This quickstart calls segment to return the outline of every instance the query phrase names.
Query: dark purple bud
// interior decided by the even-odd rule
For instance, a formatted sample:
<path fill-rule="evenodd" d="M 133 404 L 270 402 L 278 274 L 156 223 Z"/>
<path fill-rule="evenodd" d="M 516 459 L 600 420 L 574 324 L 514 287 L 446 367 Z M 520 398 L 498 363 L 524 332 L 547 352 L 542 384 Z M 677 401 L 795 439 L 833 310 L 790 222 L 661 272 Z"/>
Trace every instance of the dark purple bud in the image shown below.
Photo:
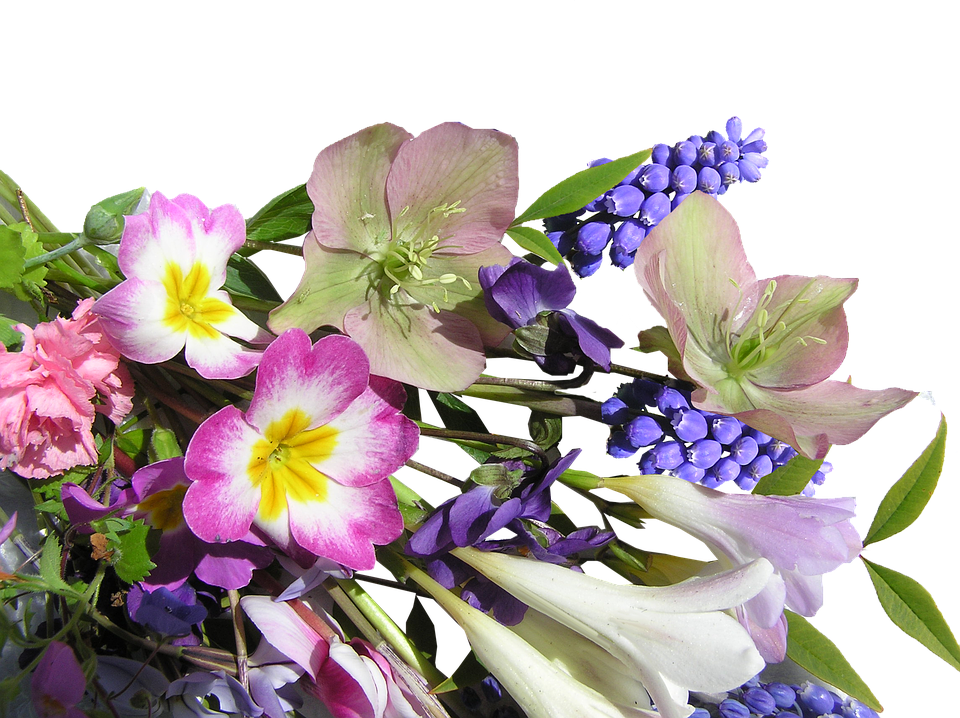
<path fill-rule="evenodd" d="M 676 166 L 684 165 L 688 166 L 697 161 L 698 151 L 698 146 L 691 142 L 690 140 L 678 142 L 674 148 L 672 157 L 673 156 Z"/>
<path fill-rule="evenodd" d="M 710 718 L 710 713 L 706 709 L 702 708 L 696 708 L 693 713 L 690 714 L 689 718 Z"/>
<path fill-rule="evenodd" d="M 804 682 L 800 687 L 797 697 L 798 702 L 805 712 L 808 711 L 814 716 L 818 716 L 832 711 L 834 706 L 834 700 L 829 691 L 821 686 L 808 682 Z"/>
<path fill-rule="evenodd" d="M 778 708 L 784 709 L 792 707 L 796 701 L 796 692 L 788 685 L 778 682 L 773 682 L 764 687 L 773 697 Z"/>
<path fill-rule="evenodd" d="M 624 217 L 628 217 L 634 215 L 639 209 L 645 197 L 644 193 L 639 189 L 631 185 L 620 185 L 610 190 L 606 195 L 604 204 L 608 212 L 617 216 Z"/>
<path fill-rule="evenodd" d="M 614 431 L 607 440 L 607 452 L 614 461 L 625 461 L 632 458 L 637 455 L 638 449 L 630 442 L 625 431 Z"/>
<path fill-rule="evenodd" d="M 763 138 L 765 133 L 764 129 L 760 128 L 755 128 L 748 136 L 744 138 L 738 143 L 742 146 L 749 143 L 759 140 Z"/>
<path fill-rule="evenodd" d="M 610 239 L 612 234 L 610 225 L 604 222 L 589 222 L 581 226 L 578 232 L 575 247 L 578 251 L 592 255 L 599 255 L 603 250 Z"/>
<path fill-rule="evenodd" d="M 669 184 L 671 171 L 665 166 L 660 164 L 649 164 L 643 166 L 642 170 L 638 178 L 638 184 L 646 193 L 662 192 Z"/>
<path fill-rule="evenodd" d="M 660 191 L 647 197 L 641 205 L 639 217 L 640 222 L 648 226 L 654 226 L 669 214 L 670 210 L 670 201 L 668 197 Z"/>
<path fill-rule="evenodd" d="M 726 140 L 718 143 L 717 148 L 718 161 L 723 162 L 735 162 L 740 156 L 740 149 L 733 141 Z"/>
<path fill-rule="evenodd" d="M 740 174 L 742 180 L 749 182 L 756 182 L 760 180 L 761 174 L 757 166 L 747 159 L 742 158 L 737 162 Z"/>
<path fill-rule="evenodd" d="M 698 155 L 697 153 L 698 162 L 704 167 L 713 167 L 717 162 L 716 144 L 712 142 L 704 142 L 698 149 Z"/>
<path fill-rule="evenodd" d="M 745 471 L 742 471 L 735 481 L 738 487 L 743 490 L 749 492 L 755 487 L 759 480 L 759 479 L 753 477 Z"/>
<path fill-rule="evenodd" d="M 636 219 L 630 218 L 623 220 L 613 233 L 613 242 L 621 251 L 629 253 L 635 251 L 645 237 L 648 229 Z"/>
<path fill-rule="evenodd" d="M 759 452 L 759 447 L 756 440 L 751 436 L 744 435 L 733 442 L 730 446 L 730 457 L 740 465 L 745 466 L 751 463 L 757 456 Z"/>
<path fill-rule="evenodd" d="M 745 433 L 745 435 L 751 436 L 759 446 L 765 446 L 773 441 L 772 437 L 758 430 L 750 428 Z"/>
<path fill-rule="evenodd" d="M 655 460 L 657 468 L 667 470 L 675 469 L 683 463 L 684 459 L 684 454 L 683 447 L 680 443 L 673 441 L 664 441 L 657 444 L 646 453 L 652 454 Z"/>
<path fill-rule="evenodd" d="M 483 702 L 479 694 L 472 687 L 468 686 L 461 690 L 460 696 L 463 703 L 470 711 L 475 712 L 479 711 Z"/>
<path fill-rule="evenodd" d="M 752 712 L 761 716 L 773 715 L 777 707 L 774 697 L 767 691 L 758 687 L 747 689 L 743 694 L 743 701 Z"/>
<path fill-rule="evenodd" d="M 561 255 L 566 256 L 572 251 L 577 237 L 577 232 L 572 230 L 567 231 L 551 233 L 547 235 L 554 244 Z"/>
<path fill-rule="evenodd" d="M 579 252 L 569 258 L 570 264 L 579 277 L 584 278 L 591 276 L 598 270 L 602 263 L 602 254 L 590 254 Z"/>
<path fill-rule="evenodd" d="M 722 184 L 720 174 L 712 167 L 703 167 L 698 174 L 698 189 L 706 194 L 716 195 Z"/>
<path fill-rule="evenodd" d="M 605 203 L 606 193 L 604 193 L 587 204 L 584 209 L 589 212 L 601 212 L 605 210 Z"/>
<path fill-rule="evenodd" d="M 715 489 L 724 483 L 714 472 L 713 468 L 705 470 L 703 478 L 700 480 L 700 484 L 706 488 Z"/>
<path fill-rule="evenodd" d="M 720 443 L 709 439 L 701 439 L 693 443 L 687 450 L 687 457 L 688 461 L 699 468 L 704 469 L 710 468 L 717 462 L 721 455 L 723 450 Z"/>
<path fill-rule="evenodd" d="M 797 455 L 798 452 L 788 444 L 779 440 L 775 440 L 766 447 L 766 453 L 777 466 L 782 465 Z"/>
<path fill-rule="evenodd" d="M 734 417 L 728 416 L 713 416 L 710 420 L 710 427 L 712 438 L 727 446 L 731 444 L 742 435 L 742 423 Z"/>
<path fill-rule="evenodd" d="M 741 160 L 746 160 L 754 164 L 758 168 L 762 169 L 768 166 L 768 158 L 758 153 L 749 153 L 745 154 L 741 154 Z"/>
<path fill-rule="evenodd" d="M 678 390 L 667 387 L 661 387 L 654 397 L 659 411 L 666 416 L 672 417 L 674 411 L 681 408 L 686 409 L 690 408 L 688 401 Z"/>
<path fill-rule="evenodd" d="M 749 718 L 750 712 L 749 708 L 737 700 L 728 698 L 723 700 L 718 707 L 720 718 Z"/>
<path fill-rule="evenodd" d="M 543 220 L 546 233 L 556 232 L 570 229 L 576 225 L 578 216 L 582 214 L 582 210 L 579 211 L 546 218 Z"/>
<path fill-rule="evenodd" d="M 632 415 L 626 403 L 618 397 L 614 396 L 604 401 L 601 406 L 601 419 L 605 424 L 612 425 L 618 425 L 623 424 L 629 421 Z"/>
<path fill-rule="evenodd" d="M 644 165 L 642 165 L 630 171 L 626 176 L 619 184 L 620 185 L 636 184 L 636 180 L 642 169 Z"/>
<path fill-rule="evenodd" d="M 673 172 L 671 176 L 671 187 L 675 189 L 679 194 L 688 194 L 696 189 L 697 181 L 697 172 L 691 167 L 687 165 L 679 165 Z"/>
<path fill-rule="evenodd" d="M 638 416 L 629 422 L 624 428 L 627 438 L 631 445 L 637 448 L 650 445 L 660 440 L 663 436 L 663 432 L 656 420 L 648 416 Z"/>
<path fill-rule="evenodd" d="M 700 412 L 694 409 L 679 409 L 672 415 L 671 422 L 679 439 L 685 442 L 692 442 L 705 438 L 708 430 L 706 418 Z"/>
<path fill-rule="evenodd" d="M 743 144 L 740 149 L 741 154 L 756 153 L 761 154 L 767 150 L 767 144 L 764 140 L 760 139 L 755 141 Z"/>
<path fill-rule="evenodd" d="M 484 695 L 489 702 L 498 702 L 502 697 L 503 692 L 501 686 L 495 677 L 491 675 L 486 677 L 481 682 L 481 689 Z"/>
<path fill-rule="evenodd" d="M 703 479 L 705 474 L 705 470 L 686 460 L 672 472 L 677 477 L 683 479 L 692 483 L 696 483 Z"/>

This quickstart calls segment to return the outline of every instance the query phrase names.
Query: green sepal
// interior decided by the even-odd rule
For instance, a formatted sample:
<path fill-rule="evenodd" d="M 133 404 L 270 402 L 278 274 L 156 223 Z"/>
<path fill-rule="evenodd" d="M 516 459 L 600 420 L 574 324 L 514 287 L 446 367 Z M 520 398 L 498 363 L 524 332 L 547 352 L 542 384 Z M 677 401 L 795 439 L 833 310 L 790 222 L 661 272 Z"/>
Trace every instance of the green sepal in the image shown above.
<path fill-rule="evenodd" d="M 669 373 L 679 379 L 696 384 L 684 369 L 681 355 L 666 327 L 662 326 L 656 326 L 638 333 L 638 346 L 633 349 L 643 353 L 661 352 L 667 359 Z"/>
<path fill-rule="evenodd" d="M 804 489 L 821 466 L 824 460 L 812 460 L 798 454 L 785 464 L 760 479 L 754 488 L 752 493 L 766 496 L 790 496 L 798 494 Z"/>
<path fill-rule="evenodd" d="M 510 227 L 515 227 L 529 221 L 562 215 L 579 210 L 602 194 L 616 185 L 649 158 L 651 151 L 648 149 L 611 162 L 586 169 L 562 181 L 544 193 L 524 212 L 513 221 Z"/>
<path fill-rule="evenodd" d="M 510 470 L 502 463 L 481 464 L 471 471 L 469 481 L 476 485 L 497 487 L 494 493 L 499 499 L 506 499 L 520 483 L 523 477 L 523 470 Z"/>
<path fill-rule="evenodd" d="M 449 692 L 480 683 L 489 673 L 472 650 L 464 659 L 460 665 L 450 677 L 431 690 L 432 694 L 439 694 Z"/>
<path fill-rule="evenodd" d="M 788 621 L 788 635 L 787 656 L 803 669 L 820 679 L 878 711 L 884 710 L 878 700 L 835 645 L 804 618 L 786 609 L 784 613 Z"/>
<path fill-rule="evenodd" d="M 264 301 L 282 302 L 282 299 L 268 278 L 257 265 L 244 257 L 234 254 L 229 258 L 226 270 L 226 279 L 224 285 L 224 289 L 233 295 L 247 297 Z"/>
<path fill-rule="evenodd" d="M 609 551 L 615 557 L 636 571 L 647 572 L 647 562 L 649 557 L 648 553 L 623 542 L 618 539 L 614 539 L 605 546 L 605 549 Z"/>
<path fill-rule="evenodd" d="M 562 418 L 555 415 L 542 412 L 532 409 L 528 424 L 528 428 L 531 439 L 542 448 L 546 450 L 556 446 L 562 438 Z"/>
<path fill-rule="evenodd" d="M 941 414 L 941 420 L 935 437 L 903 475 L 888 491 L 881 503 L 863 542 L 864 546 L 883 540 L 902 531 L 915 521 L 921 513 L 932 496 L 941 473 L 944 460 L 947 426 L 945 419 Z"/>
<path fill-rule="evenodd" d="M 406 634 L 414 643 L 419 651 L 429 658 L 435 656 L 437 652 L 437 638 L 435 626 L 422 604 L 419 597 L 415 597 L 413 605 L 405 625 Z"/>
<path fill-rule="evenodd" d="M 183 456 L 183 452 L 174 432 L 163 427 L 155 427 L 151 433 L 150 444 L 148 450 L 148 456 L 151 463 L 159 461 Z"/>
<path fill-rule="evenodd" d="M 556 265 L 562 263 L 563 259 L 558 250 L 544 233 L 534 228 L 516 226 L 507 228 L 506 232 L 521 248 L 538 256 Z"/>
<path fill-rule="evenodd" d="M 134 213 L 142 198 L 145 188 L 142 187 L 107 198 L 92 206 L 85 217 L 83 230 L 84 236 L 98 243 L 109 243 L 119 241 L 124 229 L 124 216 L 130 216 Z"/>
<path fill-rule="evenodd" d="M 246 220 L 247 239 L 259 241 L 277 241 L 299 237 L 308 233 L 311 228 L 311 221 L 314 205 L 307 194 L 305 185 L 301 185 L 279 195 L 271 200 L 252 217 Z"/>
<path fill-rule="evenodd" d="M 148 432 L 143 429 L 132 429 L 122 431 L 118 430 L 114 438 L 115 444 L 117 448 L 132 459 L 135 459 L 140 456 L 147 458 L 148 446 Z"/>
<path fill-rule="evenodd" d="M 650 517 L 641 507 L 634 503 L 630 502 L 609 502 L 605 508 L 605 513 L 610 516 L 616 518 L 630 526 L 639 529 L 644 527 L 644 519 Z"/>
<path fill-rule="evenodd" d="M 890 569 L 871 562 L 861 556 L 883 608 L 890 620 L 904 632 L 954 668 L 960 671 L 960 647 L 932 597 L 924 587 L 913 579 Z"/>

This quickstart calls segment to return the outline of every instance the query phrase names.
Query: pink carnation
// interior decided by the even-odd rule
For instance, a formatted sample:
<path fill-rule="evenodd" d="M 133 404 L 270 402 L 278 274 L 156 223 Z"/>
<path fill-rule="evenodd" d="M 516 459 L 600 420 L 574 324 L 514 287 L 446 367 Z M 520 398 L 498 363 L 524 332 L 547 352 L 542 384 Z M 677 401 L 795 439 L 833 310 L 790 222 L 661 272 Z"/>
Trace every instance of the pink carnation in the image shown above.
<path fill-rule="evenodd" d="M 96 463 L 97 452 L 91 427 L 98 411 L 117 424 L 132 408 L 133 385 L 126 368 L 120 364 L 119 355 L 101 331 L 97 317 L 89 313 L 95 300 L 85 299 L 79 303 L 71 319 L 60 318 L 39 325 L 34 329 L 22 324 L 15 326 L 24 336 L 23 349 L 17 353 L 0 352 L 0 468 L 9 468 L 26 478 L 46 478 L 77 466 Z"/>

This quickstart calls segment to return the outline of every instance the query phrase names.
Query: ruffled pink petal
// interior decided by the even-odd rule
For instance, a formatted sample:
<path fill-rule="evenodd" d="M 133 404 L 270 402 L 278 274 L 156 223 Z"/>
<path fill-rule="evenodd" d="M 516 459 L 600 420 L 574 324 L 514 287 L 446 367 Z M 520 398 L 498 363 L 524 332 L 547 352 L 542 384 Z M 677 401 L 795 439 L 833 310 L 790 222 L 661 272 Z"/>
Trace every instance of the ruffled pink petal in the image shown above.
<path fill-rule="evenodd" d="M 305 332 L 297 328 L 286 331 L 264 351 L 258 373 L 256 389 L 246 416 L 249 423 L 264 432 L 271 422 L 282 420 L 290 411 L 301 411 L 310 418 L 309 429 L 325 424 L 345 410 L 366 388 L 369 377 L 369 364 L 363 351 L 357 343 L 345 336 L 328 336 L 320 339 L 313 345 Z"/>
<path fill-rule="evenodd" d="M 260 489 L 250 481 L 248 469 L 253 448 L 262 437 L 245 422 L 239 410 L 229 405 L 204 421 L 196 431 L 186 451 L 184 469 L 186 473 L 194 482 L 187 491 L 183 503 L 184 517 L 193 532 L 204 541 L 217 543 L 240 540 L 250 529 L 260 501 Z"/>
<path fill-rule="evenodd" d="M 477 130 L 458 123 L 444 123 L 428 130 L 400 147 L 386 181 L 387 200 L 394 223 L 394 237 L 437 236 L 441 239 L 440 249 L 445 253 L 466 254 L 478 252 L 498 242 L 514 218 L 519 185 L 518 176 L 517 143 L 513 137 L 495 130 Z M 445 212 L 454 205 L 465 212 Z M 406 206 L 410 208 L 404 215 L 400 214 Z"/>
<path fill-rule="evenodd" d="M 387 123 L 366 128 L 324 149 L 316 159 L 313 172 L 307 183 L 307 192 L 316 207 L 312 219 L 314 240 L 329 248 L 348 248 L 364 253 L 387 244 L 391 236 L 391 225 L 384 190 L 391 165 L 401 145 L 413 137 L 402 128 Z"/>
<path fill-rule="evenodd" d="M 402 386 L 392 380 L 371 376 L 371 384 L 363 394 L 329 424 L 337 433 L 335 451 L 316 468 L 342 484 L 348 486 L 363 486 L 380 480 L 404 464 L 417 450 L 419 431 L 417 425 L 402 414 L 390 401 L 391 396 L 403 392 Z"/>

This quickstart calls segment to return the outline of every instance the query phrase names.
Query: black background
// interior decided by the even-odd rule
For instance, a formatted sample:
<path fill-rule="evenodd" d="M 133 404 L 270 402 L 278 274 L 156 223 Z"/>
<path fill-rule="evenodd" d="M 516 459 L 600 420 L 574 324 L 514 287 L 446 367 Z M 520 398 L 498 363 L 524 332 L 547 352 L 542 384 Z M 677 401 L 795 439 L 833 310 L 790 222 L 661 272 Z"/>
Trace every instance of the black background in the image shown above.
<path fill-rule="evenodd" d="M 240 90 L 217 98 L 195 97 L 187 87 L 170 86 L 159 98 L 119 102 L 109 113 L 94 113 L 80 105 L 58 111 L 56 123 L 15 120 L 21 127 L 4 140 L 0 162 L 63 229 L 78 229 L 86 206 L 106 195 L 143 183 L 170 195 L 189 189 L 211 205 L 237 201 L 247 216 L 276 193 L 307 178 L 314 155 L 322 146 L 371 122 L 389 118 L 415 132 L 448 118 L 512 132 L 521 143 L 522 208 L 547 187 L 598 155 L 619 155 L 661 140 L 672 143 L 694 132 L 704 133 L 737 111 L 750 129 L 758 123 L 768 128 L 772 164 L 759 185 L 735 187 L 723 200 L 739 219 L 749 254 L 761 275 L 791 272 L 858 275 L 863 285 L 847 306 L 851 323 L 851 350 L 838 378 L 852 373 L 859 386 L 933 387 L 944 410 L 950 413 L 956 392 L 953 338 L 955 331 L 955 231 L 939 224 L 953 200 L 945 190 L 947 150 L 953 142 L 923 113 L 895 113 L 867 87 L 854 87 L 842 96 L 817 92 L 802 83 L 777 91 L 780 101 L 653 102 L 662 95 L 638 91 L 627 98 L 558 88 L 533 104 L 524 96 L 485 94 L 482 102 L 464 88 L 443 101 L 420 102 L 416 92 L 393 103 L 337 88 L 293 103 Z M 904 666 L 920 672 L 929 687 L 956 685 L 956 673 L 889 623 L 878 607 L 862 567 L 854 564 L 826 577 L 827 605 L 815 621 L 842 649 L 894 715 L 909 715 L 921 689 L 905 682 Z M 938 413 L 918 402 L 878 424 L 859 444 L 832 452 L 837 468 L 823 493 L 859 495 L 861 533 L 884 492 L 933 435 Z M 951 478 L 956 471 L 949 462 L 941 488 L 919 523 L 869 554 L 873 559 L 910 573 L 935 594 L 948 618 L 960 623 L 952 575 L 955 564 L 950 526 L 959 496 Z M 606 269 L 585 284 L 574 306 L 632 342 L 637 329 L 658 322 L 630 275 Z M 586 449 L 578 465 L 604 473 L 628 473 L 631 466 L 603 459 L 604 428 L 574 419 L 566 423 L 564 445 Z M 292 290 L 300 271 L 295 261 L 264 262 L 282 293 Z M 523 411 L 504 409 L 492 415 L 485 406 L 490 426 L 506 433 L 523 431 Z M 657 525 L 643 538 L 662 548 L 687 546 Z M 441 651 L 441 664 L 456 660 L 463 646 Z M 584 507 L 570 506 L 585 523 L 595 520 Z M 615 390 L 615 382 L 599 383 L 601 398 Z M 657 359 L 646 358 L 643 367 L 660 369 Z M 402 608 L 387 592 L 384 604 Z M 466 470 L 451 457 L 450 470 Z"/>

